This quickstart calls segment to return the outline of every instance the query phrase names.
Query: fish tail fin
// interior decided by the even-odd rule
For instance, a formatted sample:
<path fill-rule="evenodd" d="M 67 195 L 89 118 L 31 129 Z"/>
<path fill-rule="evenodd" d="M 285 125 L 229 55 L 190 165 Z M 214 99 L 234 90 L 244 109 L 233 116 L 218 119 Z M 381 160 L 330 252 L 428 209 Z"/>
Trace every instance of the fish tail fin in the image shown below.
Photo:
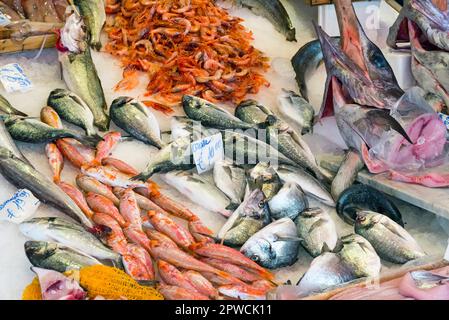
<path fill-rule="evenodd" d="M 99 135 L 95 136 L 77 135 L 73 137 L 84 145 L 88 146 L 93 147 L 95 148 L 99 142 L 103 140 L 104 139 L 100 136 Z"/>
<path fill-rule="evenodd" d="M 139 174 L 131 178 L 132 181 L 145 181 L 151 177 L 153 173 L 151 172 L 144 171 Z"/>

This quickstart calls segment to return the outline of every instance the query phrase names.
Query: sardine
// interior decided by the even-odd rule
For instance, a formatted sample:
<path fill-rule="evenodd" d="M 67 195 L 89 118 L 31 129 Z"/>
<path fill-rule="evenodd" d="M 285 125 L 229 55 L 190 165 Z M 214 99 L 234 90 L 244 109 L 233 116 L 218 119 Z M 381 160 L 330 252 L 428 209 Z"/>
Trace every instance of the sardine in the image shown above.
<path fill-rule="evenodd" d="M 291 182 L 300 185 L 303 190 L 307 195 L 312 197 L 329 206 L 333 207 L 335 206 L 335 202 L 328 190 L 323 184 L 303 169 L 284 165 L 280 165 L 276 170 L 276 171 L 280 178 L 284 182 Z"/>
<path fill-rule="evenodd" d="M 245 170 L 235 165 L 229 160 L 221 160 L 223 161 L 218 161 L 214 164 L 213 173 L 214 180 L 215 184 L 221 191 L 227 195 L 234 204 L 240 204 L 243 200 L 247 183 L 246 181 Z"/>
<path fill-rule="evenodd" d="M 19 225 L 19 229 L 23 235 L 36 241 L 56 242 L 73 249 L 78 250 L 98 259 L 105 260 L 111 260 L 116 263 L 120 260 L 120 255 L 106 247 L 93 235 L 77 224 L 61 218 L 51 217 L 49 218 L 46 217 L 42 218 L 34 218 L 24 222 Z"/>
<path fill-rule="evenodd" d="M 145 181 L 151 177 L 154 173 L 164 173 L 176 170 L 188 170 L 194 168 L 193 154 L 192 156 L 190 145 L 191 142 L 189 137 L 181 137 L 163 147 L 157 154 L 153 156 L 143 172 L 133 178 L 134 179 Z"/>
<path fill-rule="evenodd" d="M 97 135 L 94 125 L 94 116 L 92 112 L 85 102 L 76 94 L 65 89 L 55 89 L 50 94 L 47 101 L 47 105 L 53 108 L 63 120 L 80 127 L 83 128 L 88 136 L 93 136 Z"/>
<path fill-rule="evenodd" d="M 381 268 L 381 262 L 379 257 L 372 245 L 367 240 L 361 236 L 356 234 L 351 234 L 341 238 L 335 250 L 343 261 L 352 271 L 354 275 L 360 278 L 363 277 L 371 277 L 375 278 L 379 276 Z"/>
<path fill-rule="evenodd" d="M 319 208 L 312 208 L 301 212 L 295 222 L 297 227 L 298 235 L 301 239 L 301 243 L 306 250 L 314 257 L 319 256 L 322 252 L 331 251 L 335 248 L 338 238 L 336 226 L 329 214 L 325 211 Z"/>
<path fill-rule="evenodd" d="M 85 41 L 84 43 L 82 39 L 77 46 L 81 48 L 79 52 L 59 51 L 59 60 L 62 66 L 62 72 L 63 78 L 68 88 L 82 98 L 90 108 L 94 116 L 94 124 L 102 131 L 108 130 L 110 121 L 109 117 L 107 113 L 108 108 L 106 102 L 103 89 L 91 56 L 90 48 L 84 48 Z M 95 3 L 100 3 L 104 1 L 99 1 Z"/>
<path fill-rule="evenodd" d="M 0 94 L 0 112 L 6 114 L 10 115 L 14 115 L 26 117 L 28 115 L 14 108 L 5 97 Z"/>
<path fill-rule="evenodd" d="M 369 241 L 381 258 L 394 263 L 402 264 L 412 260 L 424 257 L 425 253 L 413 237 L 403 228 L 398 224 L 386 216 L 372 211 L 360 211 L 357 215 L 355 226 L 355 232 Z"/>
<path fill-rule="evenodd" d="M 45 143 L 57 140 L 63 138 L 72 138 L 77 140 L 83 144 L 95 147 L 98 142 L 102 139 L 100 136 L 88 136 L 66 129 L 60 129 L 54 128 L 34 118 L 26 118 L 15 116 L 5 116 L 5 125 L 8 131 L 14 140 L 31 143 Z"/>
<path fill-rule="evenodd" d="M 112 102 L 110 110 L 110 115 L 113 122 L 119 127 L 139 140 L 156 147 L 160 150 L 165 144 L 162 142 L 159 124 L 156 118 L 144 104 L 135 99 L 127 97 L 119 97 Z"/>
<path fill-rule="evenodd" d="M 248 185 L 251 190 L 259 189 L 263 192 L 265 196 L 268 201 L 272 199 L 279 191 L 281 189 L 282 185 L 280 178 L 276 172 L 274 167 L 265 162 L 259 162 L 255 167 L 248 171 Z"/>
<path fill-rule="evenodd" d="M 271 22 L 278 32 L 282 34 L 286 37 L 287 41 L 296 41 L 296 31 L 292 23 L 287 11 L 283 5 L 280 0 L 235 0 L 238 5 L 245 7 L 249 9 L 257 15 L 263 16 Z"/>
<path fill-rule="evenodd" d="M 74 219 L 81 222 L 87 227 L 92 227 L 93 225 L 91 221 L 86 217 L 79 207 L 75 204 L 71 198 L 67 195 L 55 184 L 47 177 L 36 170 L 30 165 L 22 160 L 14 156 L 12 152 L 0 146 L 0 172 L 8 181 L 18 188 L 24 188 L 29 190 L 41 201 L 49 204 L 59 209 Z"/>
<path fill-rule="evenodd" d="M 282 116 L 292 123 L 297 131 L 303 135 L 313 131 L 313 124 L 315 113 L 313 106 L 307 102 L 307 100 L 295 93 L 295 92 L 283 89 L 283 93 L 279 96 L 279 110 Z"/>
<path fill-rule="evenodd" d="M 74 4 L 78 7 L 80 13 L 88 29 L 89 38 L 89 42 L 90 46 L 98 51 L 102 48 L 101 40 L 101 32 L 104 25 L 106 21 L 106 17 L 105 6 L 104 0 L 74 0 Z"/>
<path fill-rule="evenodd" d="M 313 260 L 309 268 L 299 281 L 296 290 L 300 296 L 304 297 L 315 293 L 319 293 L 323 291 L 356 279 L 356 276 L 353 274 L 351 269 L 344 263 L 337 253 L 325 252 Z"/>
<path fill-rule="evenodd" d="M 200 121 L 202 125 L 219 129 L 242 129 L 242 130 L 255 128 L 254 126 L 244 122 L 224 110 L 205 100 L 194 96 L 184 95 L 182 99 L 182 104 L 185 112 L 190 119 Z"/>
<path fill-rule="evenodd" d="M 268 204 L 271 212 L 271 217 L 276 220 L 282 218 L 287 217 L 293 220 L 303 211 L 308 208 L 308 201 L 302 189 L 298 184 L 294 183 L 285 183 L 279 191 L 273 198 L 269 200 Z"/>
<path fill-rule="evenodd" d="M 273 269 L 289 266 L 296 262 L 300 243 L 297 233 L 295 224 L 290 218 L 283 218 L 274 222 L 273 222 L 256 233 L 241 247 L 240 251 L 246 256 L 260 265 L 266 268 Z"/>
<path fill-rule="evenodd" d="M 265 195 L 260 189 L 255 189 L 233 213 L 228 219 L 218 233 L 217 238 L 222 241 L 227 245 L 234 246 L 241 246 L 254 234 L 265 226 L 270 222 L 270 214 Z"/>
<path fill-rule="evenodd" d="M 192 201 L 206 209 L 221 214 L 226 217 L 230 217 L 231 211 L 227 208 L 232 202 L 216 186 L 210 183 L 197 174 L 184 171 L 173 171 L 162 176 L 162 179 Z"/>
<path fill-rule="evenodd" d="M 65 272 L 69 270 L 78 270 L 84 267 L 102 264 L 94 258 L 80 252 L 64 246 L 53 243 L 38 241 L 27 241 L 24 246 L 25 248 L 25 253 L 33 266 L 41 268 L 54 270 L 60 272 Z"/>

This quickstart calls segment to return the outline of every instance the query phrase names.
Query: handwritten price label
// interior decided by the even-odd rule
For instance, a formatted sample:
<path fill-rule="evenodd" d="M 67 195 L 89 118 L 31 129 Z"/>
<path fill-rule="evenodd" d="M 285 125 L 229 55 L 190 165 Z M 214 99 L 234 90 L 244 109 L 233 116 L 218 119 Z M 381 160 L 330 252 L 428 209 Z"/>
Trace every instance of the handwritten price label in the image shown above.
<path fill-rule="evenodd" d="M 11 21 L 8 16 L 1 12 L 0 13 L 0 27 L 3 27 L 8 25 L 12 22 Z"/>
<path fill-rule="evenodd" d="M 0 68 L 0 80 L 4 87 L 7 92 L 11 93 L 16 91 L 25 92 L 32 88 L 32 83 L 24 73 L 23 69 L 17 63 L 13 63 L 4 66 Z"/>
<path fill-rule="evenodd" d="M 20 223 L 24 221 L 34 214 L 38 207 L 40 202 L 29 190 L 25 189 L 20 189 L 9 199 L 0 204 L 0 220 L 3 220 L 15 223 Z"/>
<path fill-rule="evenodd" d="M 191 148 L 198 173 L 200 174 L 208 171 L 212 169 L 216 161 L 223 160 L 224 158 L 224 151 L 222 137 L 221 133 L 219 133 L 214 135 L 195 141 L 191 143 Z"/>

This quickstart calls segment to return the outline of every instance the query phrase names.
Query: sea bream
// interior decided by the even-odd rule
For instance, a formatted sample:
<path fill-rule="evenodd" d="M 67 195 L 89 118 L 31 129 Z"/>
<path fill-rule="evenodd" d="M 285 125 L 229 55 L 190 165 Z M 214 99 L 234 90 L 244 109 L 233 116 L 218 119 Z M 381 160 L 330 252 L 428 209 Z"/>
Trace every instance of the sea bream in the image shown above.
<path fill-rule="evenodd" d="M 398 170 L 416 170 L 425 166 L 435 166 L 440 157 L 444 156 L 444 146 L 446 142 L 444 125 L 432 109 L 425 101 L 417 88 L 413 88 L 405 94 L 399 86 L 392 70 L 379 48 L 367 38 L 355 14 L 350 1 L 344 0 L 335 3 L 342 36 L 341 41 L 341 48 L 335 45 L 331 39 L 320 27 L 316 27 L 323 51 L 328 76 L 323 104 L 319 116 L 326 116 L 335 113 L 338 127 L 347 145 L 360 153 L 370 172 L 377 173 L 394 168 Z"/>
<path fill-rule="evenodd" d="M 409 42 L 412 50 L 412 72 L 416 80 L 421 87 L 427 91 L 439 95 L 445 102 L 446 106 L 449 106 L 449 21 L 449 7 L 447 1 L 441 1 L 437 4 L 430 0 L 410 0 L 403 6 L 399 15 L 396 21 L 390 29 L 387 44 L 391 47 L 395 49 L 399 48 L 398 44 L 404 42 Z"/>

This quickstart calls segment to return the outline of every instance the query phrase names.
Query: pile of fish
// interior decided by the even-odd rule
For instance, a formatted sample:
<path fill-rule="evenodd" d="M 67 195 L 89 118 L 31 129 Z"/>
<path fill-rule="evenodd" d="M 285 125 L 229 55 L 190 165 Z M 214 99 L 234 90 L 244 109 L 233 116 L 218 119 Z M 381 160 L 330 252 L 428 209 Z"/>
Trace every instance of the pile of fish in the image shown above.
<path fill-rule="evenodd" d="M 65 17 L 66 9 L 69 4 L 66 0 L 2 0 L 0 3 L 0 12 L 4 14 L 11 22 L 27 19 L 34 22 L 61 23 L 65 21 Z"/>

